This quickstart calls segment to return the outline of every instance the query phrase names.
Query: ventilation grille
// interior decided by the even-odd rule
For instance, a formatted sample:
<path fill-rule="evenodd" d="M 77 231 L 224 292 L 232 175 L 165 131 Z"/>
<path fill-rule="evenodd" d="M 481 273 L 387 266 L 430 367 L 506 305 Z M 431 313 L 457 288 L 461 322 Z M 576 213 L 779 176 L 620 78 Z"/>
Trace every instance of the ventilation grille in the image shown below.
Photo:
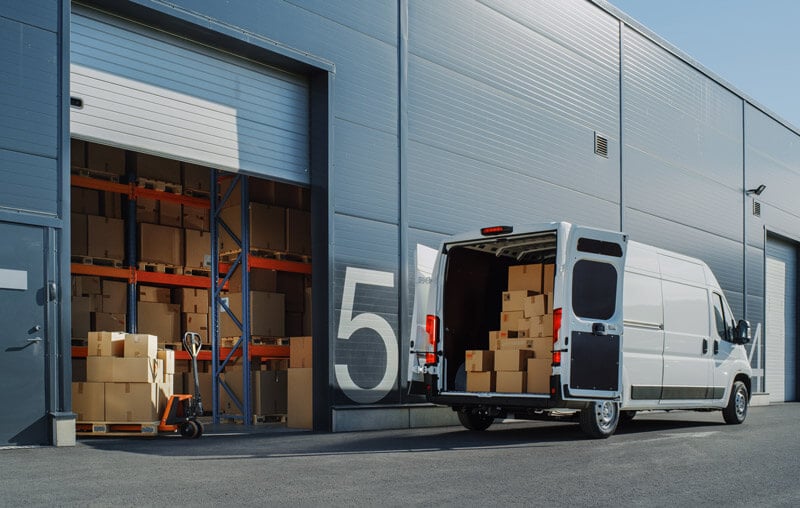
<path fill-rule="evenodd" d="M 608 158 L 608 139 L 604 136 L 595 132 L 594 139 L 594 153 L 605 158 Z"/>
<path fill-rule="evenodd" d="M 759 201 L 757 201 L 753 200 L 753 207 L 752 212 L 754 216 L 759 217 L 761 216 L 761 205 Z"/>

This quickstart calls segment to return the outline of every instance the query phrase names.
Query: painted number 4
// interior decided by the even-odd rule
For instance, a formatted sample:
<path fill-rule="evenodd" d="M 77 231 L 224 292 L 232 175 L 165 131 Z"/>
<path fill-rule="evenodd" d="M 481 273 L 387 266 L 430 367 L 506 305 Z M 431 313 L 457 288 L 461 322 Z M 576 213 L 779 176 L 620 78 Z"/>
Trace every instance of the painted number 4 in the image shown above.
<path fill-rule="evenodd" d="M 393 388 L 397 377 L 399 356 L 396 336 L 390 324 L 382 317 L 374 313 L 363 313 L 353 316 L 354 303 L 357 284 L 361 284 L 394 288 L 394 278 L 393 273 L 348 267 L 345 276 L 340 318 L 337 336 L 338 340 L 349 340 L 357 330 L 368 329 L 375 331 L 383 341 L 386 353 L 386 369 L 382 378 L 376 386 L 369 388 L 361 387 L 353 381 L 347 364 L 334 364 L 336 378 L 340 388 L 352 400 L 361 404 L 368 404 L 377 402 L 386 396 Z"/>

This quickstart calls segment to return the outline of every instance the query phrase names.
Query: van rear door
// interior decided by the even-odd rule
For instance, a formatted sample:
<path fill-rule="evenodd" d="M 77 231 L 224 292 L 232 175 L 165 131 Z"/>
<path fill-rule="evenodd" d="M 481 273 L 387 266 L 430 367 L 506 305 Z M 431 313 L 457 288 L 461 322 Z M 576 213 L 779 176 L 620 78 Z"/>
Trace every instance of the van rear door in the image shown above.
<path fill-rule="evenodd" d="M 554 360 L 561 360 L 562 397 L 567 400 L 578 400 L 615 399 L 621 396 L 622 385 L 621 376 L 623 316 L 622 295 L 627 236 L 621 233 L 573 226 L 566 240 L 566 270 L 562 285 L 563 293 L 561 314 L 561 327 L 555 346 Z"/>

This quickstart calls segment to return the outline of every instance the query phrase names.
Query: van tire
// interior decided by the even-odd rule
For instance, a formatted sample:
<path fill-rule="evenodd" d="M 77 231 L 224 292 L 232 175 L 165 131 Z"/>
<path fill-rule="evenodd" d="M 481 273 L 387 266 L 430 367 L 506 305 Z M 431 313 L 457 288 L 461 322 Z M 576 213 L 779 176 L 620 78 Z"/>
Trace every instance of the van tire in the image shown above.
<path fill-rule="evenodd" d="M 485 431 L 494 422 L 494 417 L 487 415 L 482 415 L 468 412 L 464 410 L 458 410 L 458 418 L 461 424 L 467 429 L 473 431 Z"/>
<path fill-rule="evenodd" d="M 728 404 L 722 412 L 724 420 L 727 424 L 742 424 L 746 418 L 748 410 L 749 396 L 746 385 L 741 381 L 735 381 L 732 388 Z"/>
<path fill-rule="evenodd" d="M 619 422 L 620 416 L 619 404 L 611 401 L 596 401 L 591 403 L 586 409 L 580 411 L 580 429 L 591 438 L 600 439 L 604 439 L 613 435 Z"/>

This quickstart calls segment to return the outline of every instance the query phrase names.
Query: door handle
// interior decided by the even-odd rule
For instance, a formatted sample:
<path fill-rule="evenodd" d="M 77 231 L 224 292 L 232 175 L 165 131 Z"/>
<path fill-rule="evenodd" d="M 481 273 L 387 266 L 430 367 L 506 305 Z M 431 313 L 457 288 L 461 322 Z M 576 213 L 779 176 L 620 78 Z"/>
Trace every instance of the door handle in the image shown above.
<path fill-rule="evenodd" d="M 719 345 L 720 341 L 719 340 L 715 340 L 714 342 L 714 346 L 713 351 L 714 355 L 717 355 L 719 352 Z"/>
<path fill-rule="evenodd" d="M 708 339 L 703 338 L 702 349 L 702 354 L 706 354 L 708 351 Z"/>
<path fill-rule="evenodd" d="M 602 336 L 604 336 L 606 333 L 605 325 L 602 323 L 594 323 L 592 326 L 592 331 L 593 335 Z"/>
<path fill-rule="evenodd" d="M 29 338 L 25 340 L 30 343 L 37 342 L 41 342 L 43 339 L 40 337 L 36 337 L 32 338 Z"/>

